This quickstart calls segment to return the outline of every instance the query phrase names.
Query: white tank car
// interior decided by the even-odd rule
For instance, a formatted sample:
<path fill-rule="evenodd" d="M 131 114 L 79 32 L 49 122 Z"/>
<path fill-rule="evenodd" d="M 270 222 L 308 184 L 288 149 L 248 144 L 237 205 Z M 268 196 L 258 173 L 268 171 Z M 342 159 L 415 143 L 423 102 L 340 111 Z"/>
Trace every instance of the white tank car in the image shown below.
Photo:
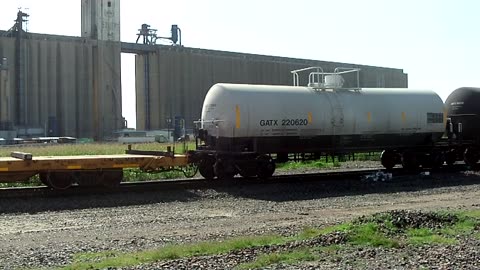
<path fill-rule="evenodd" d="M 199 161 L 199 172 L 206 178 L 220 178 L 231 177 L 239 172 L 242 176 L 257 176 L 263 178 L 271 176 L 275 169 L 275 162 L 270 154 L 274 154 L 278 161 L 287 160 L 289 153 L 313 153 L 315 157 L 323 154 L 332 155 L 364 151 L 382 151 L 381 162 L 388 169 L 401 162 L 404 167 L 415 168 L 420 165 L 439 164 L 444 158 L 434 150 L 434 143 L 439 140 L 445 130 L 443 101 L 435 92 L 428 90 L 396 89 L 390 88 L 359 88 L 359 69 L 338 68 L 332 73 L 325 73 L 321 67 L 311 67 L 292 71 L 294 86 L 230 84 L 217 84 L 211 87 L 204 100 L 201 118 L 201 126 L 197 138 L 204 143 L 198 146 L 195 158 Z M 343 75 L 356 74 L 357 88 L 343 88 Z M 299 72 L 311 71 L 308 77 L 308 87 L 299 86 Z"/>
<path fill-rule="evenodd" d="M 320 90 L 307 87 L 262 85 L 216 84 L 209 90 L 204 101 L 202 112 L 202 129 L 207 131 L 210 143 L 218 150 L 239 151 L 250 151 L 262 153 L 301 152 L 340 152 L 362 150 L 376 150 L 406 148 L 432 144 L 441 137 L 444 131 L 444 105 L 442 100 L 435 92 L 428 90 L 396 89 L 388 88 L 367 88 L 355 90 Z"/>

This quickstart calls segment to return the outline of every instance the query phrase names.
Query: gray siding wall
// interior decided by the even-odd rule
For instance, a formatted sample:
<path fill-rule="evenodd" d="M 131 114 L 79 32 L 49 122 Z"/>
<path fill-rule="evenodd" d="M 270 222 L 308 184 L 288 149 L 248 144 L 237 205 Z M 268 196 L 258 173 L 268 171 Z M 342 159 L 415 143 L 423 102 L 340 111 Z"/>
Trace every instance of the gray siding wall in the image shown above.
<path fill-rule="evenodd" d="M 404 88 L 408 86 L 406 74 L 400 69 L 385 68 L 342 63 L 297 59 L 227 52 L 168 46 L 157 46 L 156 52 L 136 56 L 136 85 L 137 129 L 157 129 L 166 128 L 166 119 L 181 116 L 185 118 L 187 127 L 192 127 L 192 123 L 200 117 L 203 100 L 209 88 L 216 83 L 234 83 L 292 85 L 292 79 L 291 70 L 312 66 L 320 66 L 326 71 L 331 72 L 337 67 L 351 67 L 360 68 L 360 87 L 369 87 Z M 356 77 L 345 77 L 348 85 L 356 85 Z M 305 76 L 299 81 L 305 86 L 308 80 Z M 147 65 L 150 71 L 148 76 L 143 76 Z"/>

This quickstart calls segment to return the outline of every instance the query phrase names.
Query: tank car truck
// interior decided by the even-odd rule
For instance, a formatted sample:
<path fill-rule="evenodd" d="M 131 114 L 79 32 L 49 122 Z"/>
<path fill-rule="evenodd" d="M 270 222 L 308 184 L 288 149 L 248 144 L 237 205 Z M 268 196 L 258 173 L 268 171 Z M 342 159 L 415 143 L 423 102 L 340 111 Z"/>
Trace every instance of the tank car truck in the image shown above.
<path fill-rule="evenodd" d="M 398 163 L 402 163 L 404 167 L 415 167 L 424 162 L 433 162 L 441 156 L 434 153 L 435 144 L 442 136 L 445 130 L 443 101 L 434 91 L 390 88 L 359 88 L 359 69 L 338 68 L 331 72 L 324 72 L 321 66 L 292 71 L 294 86 L 233 84 L 219 83 L 211 87 L 204 100 L 197 136 L 198 149 L 193 156 L 198 162 L 200 174 L 207 179 L 231 177 L 238 173 L 243 176 L 270 177 L 275 171 L 275 161 L 294 153 L 309 153 L 333 155 L 347 153 L 373 151 L 382 151 L 381 162 L 387 168 L 392 168 Z M 356 74 L 357 86 L 345 87 L 343 76 Z M 307 86 L 300 86 L 300 79 L 309 77 Z"/>

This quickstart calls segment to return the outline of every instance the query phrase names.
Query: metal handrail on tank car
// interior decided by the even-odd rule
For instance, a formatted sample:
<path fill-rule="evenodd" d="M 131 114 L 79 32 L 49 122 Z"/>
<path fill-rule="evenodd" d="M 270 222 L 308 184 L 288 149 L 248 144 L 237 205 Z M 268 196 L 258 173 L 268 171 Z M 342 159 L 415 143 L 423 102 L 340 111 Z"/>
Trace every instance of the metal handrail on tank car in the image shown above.
<path fill-rule="evenodd" d="M 312 70 L 316 69 L 317 71 L 314 73 L 323 74 L 324 74 L 323 68 L 319 66 L 311 66 L 313 67 L 309 67 L 301 69 L 291 71 L 291 72 L 293 76 L 293 86 L 300 86 L 299 76 L 298 73 L 301 72 L 305 71 Z M 310 74 L 309 76 L 309 83 L 310 81 Z M 322 77 L 322 82 L 323 80 L 323 75 Z"/>
<path fill-rule="evenodd" d="M 333 72 L 324 72 L 323 68 L 319 66 L 314 66 L 310 67 L 291 71 L 293 78 L 293 86 L 300 86 L 299 72 L 305 72 L 303 71 L 316 70 L 309 73 L 309 77 L 308 86 L 317 89 L 325 89 L 329 88 L 336 89 L 349 89 L 360 90 L 359 73 L 361 69 L 357 68 L 339 67 L 335 68 Z M 337 87 L 339 88 L 334 88 L 326 86 L 325 81 L 326 76 L 331 75 L 335 75 L 340 76 L 343 74 L 347 74 L 350 73 L 356 73 L 356 79 L 357 83 L 356 87 L 347 88 Z"/>
<path fill-rule="evenodd" d="M 338 67 L 336 69 L 335 67 L 334 73 L 339 75 L 343 74 L 352 73 L 356 73 L 357 87 L 351 88 L 354 89 L 360 89 L 360 85 L 359 72 L 362 70 L 358 68 L 356 68 Z M 340 71 L 340 70 L 344 70 L 345 71 Z"/>

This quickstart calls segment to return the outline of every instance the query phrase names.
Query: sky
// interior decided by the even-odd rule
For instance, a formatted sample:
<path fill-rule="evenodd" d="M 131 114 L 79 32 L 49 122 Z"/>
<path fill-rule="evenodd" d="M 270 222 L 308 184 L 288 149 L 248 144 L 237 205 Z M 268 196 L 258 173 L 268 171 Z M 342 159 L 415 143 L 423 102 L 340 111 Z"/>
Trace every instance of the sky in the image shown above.
<path fill-rule="evenodd" d="M 480 7 L 480 1 L 474 0 L 325 0 L 239 0 L 235 1 L 221 0 L 121 0 L 121 41 L 135 42 L 137 32 L 143 22 L 156 29 L 159 36 L 170 36 L 170 25 L 177 24 L 182 30 L 182 45 L 189 47 L 298 58 L 341 62 L 403 69 L 408 75 L 410 89 L 433 89 L 445 100 L 452 91 L 463 86 L 480 86 L 480 23 L 477 18 Z M 0 29 L 7 30 L 13 25 L 18 8 L 29 14 L 28 32 L 81 36 L 81 0 L 10 0 L 1 2 L 0 15 Z M 135 124 L 134 73 L 134 55 L 122 54 L 123 115 L 127 118 L 130 127 Z"/>

